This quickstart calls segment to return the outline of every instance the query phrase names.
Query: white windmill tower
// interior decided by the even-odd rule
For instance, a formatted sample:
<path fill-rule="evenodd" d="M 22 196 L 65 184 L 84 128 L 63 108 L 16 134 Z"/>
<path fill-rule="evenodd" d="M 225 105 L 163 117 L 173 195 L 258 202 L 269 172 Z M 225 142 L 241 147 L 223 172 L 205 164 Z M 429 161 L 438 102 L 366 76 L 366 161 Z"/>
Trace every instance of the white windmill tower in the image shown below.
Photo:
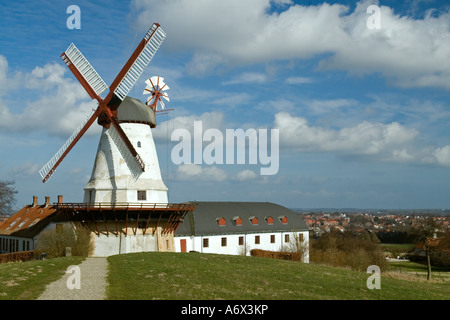
<path fill-rule="evenodd" d="M 148 106 L 137 99 L 126 96 L 139 78 L 162 43 L 166 36 L 160 25 L 154 23 L 137 47 L 110 87 L 108 94 L 103 100 L 100 96 L 108 87 L 91 65 L 73 44 L 60 56 L 91 97 L 99 102 L 98 108 L 72 135 L 59 151 L 55 155 L 40 171 L 44 183 L 47 181 L 64 158 L 75 145 L 96 119 L 103 128 L 91 177 L 85 188 L 84 202 L 91 203 L 116 203 L 120 202 L 135 203 L 167 203 L 167 188 L 162 180 L 155 146 L 151 130 L 156 124 L 155 116 L 156 106 Z M 155 95 L 157 102 L 162 94 L 160 89 Z"/>

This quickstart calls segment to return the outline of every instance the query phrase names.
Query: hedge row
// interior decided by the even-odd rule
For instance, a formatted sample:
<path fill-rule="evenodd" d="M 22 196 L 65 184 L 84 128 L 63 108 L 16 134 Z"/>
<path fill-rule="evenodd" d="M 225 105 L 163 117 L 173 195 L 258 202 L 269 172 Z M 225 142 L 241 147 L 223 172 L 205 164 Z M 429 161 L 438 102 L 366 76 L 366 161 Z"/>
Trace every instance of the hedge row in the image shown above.
<path fill-rule="evenodd" d="M 251 256 L 260 257 L 270 258 L 286 260 L 298 261 L 302 261 L 302 256 L 300 253 L 296 252 L 287 252 L 269 251 L 257 249 L 254 249 L 250 251 Z"/>
<path fill-rule="evenodd" d="M 26 261 L 33 260 L 34 258 L 34 252 L 32 251 L 23 251 L 19 252 L 3 254 L 0 254 L 0 264 L 3 263 L 11 262 Z"/>

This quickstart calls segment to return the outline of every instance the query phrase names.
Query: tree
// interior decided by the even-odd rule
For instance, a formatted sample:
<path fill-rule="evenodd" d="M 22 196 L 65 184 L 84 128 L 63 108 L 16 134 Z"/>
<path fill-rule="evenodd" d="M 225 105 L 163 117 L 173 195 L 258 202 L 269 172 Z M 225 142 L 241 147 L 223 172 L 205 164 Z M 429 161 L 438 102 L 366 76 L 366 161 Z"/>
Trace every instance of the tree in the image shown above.
<path fill-rule="evenodd" d="M 436 243 L 435 239 L 437 230 L 438 230 L 438 226 L 435 220 L 431 217 L 426 219 L 415 228 L 414 233 L 419 241 L 423 246 L 423 248 L 426 254 L 427 266 L 427 280 L 431 280 L 431 254 L 435 247 Z"/>
<path fill-rule="evenodd" d="M 14 187 L 15 181 L 0 181 L 0 215 L 7 215 L 11 214 L 13 209 L 13 205 L 15 202 L 15 195 L 17 192 Z"/>

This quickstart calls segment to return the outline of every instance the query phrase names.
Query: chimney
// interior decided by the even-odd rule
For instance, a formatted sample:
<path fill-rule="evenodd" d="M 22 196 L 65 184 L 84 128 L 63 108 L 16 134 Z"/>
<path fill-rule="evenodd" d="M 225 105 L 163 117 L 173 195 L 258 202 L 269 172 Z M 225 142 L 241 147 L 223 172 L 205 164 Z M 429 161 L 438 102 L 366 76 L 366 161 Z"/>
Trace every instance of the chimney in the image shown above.
<path fill-rule="evenodd" d="M 51 197 L 47 196 L 45 198 L 45 207 L 50 206 L 50 198 Z"/>
<path fill-rule="evenodd" d="M 63 202 L 63 195 L 58 195 L 58 204 L 62 204 Z"/>
<path fill-rule="evenodd" d="M 38 197 L 37 196 L 33 196 L 33 201 L 32 205 L 33 207 L 38 206 Z"/>

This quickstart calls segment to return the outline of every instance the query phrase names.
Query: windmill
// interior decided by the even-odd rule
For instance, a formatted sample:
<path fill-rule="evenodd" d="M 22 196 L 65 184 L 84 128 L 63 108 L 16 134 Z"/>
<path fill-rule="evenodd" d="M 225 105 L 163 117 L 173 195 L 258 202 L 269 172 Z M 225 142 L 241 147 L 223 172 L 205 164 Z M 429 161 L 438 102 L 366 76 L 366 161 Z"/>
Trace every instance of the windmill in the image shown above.
<path fill-rule="evenodd" d="M 151 96 L 147 99 L 147 103 L 152 109 L 156 111 L 158 102 L 164 110 L 165 105 L 161 97 L 168 101 L 170 101 L 169 97 L 165 91 L 170 88 L 164 82 L 164 78 L 158 76 L 154 76 L 145 81 L 147 85 L 143 93 L 144 95 L 151 94 Z"/>
<path fill-rule="evenodd" d="M 154 23 L 150 28 L 133 53 L 109 87 L 109 92 L 104 99 L 99 96 L 108 89 L 107 85 L 84 56 L 73 43 L 60 56 L 87 92 L 91 98 L 98 101 L 98 107 L 75 131 L 61 148 L 39 172 L 45 183 L 52 175 L 63 160 L 93 123 L 97 120 L 98 124 L 104 127 L 103 132 L 107 132 L 110 139 L 120 152 L 121 155 L 132 175 L 136 180 L 145 170 L 145 164 L 119 123 L 118 117 L 119 107 L 130 98 L 126 96 L 140 77 L 167 35 L 161 28 L 159 24 Z"/>

